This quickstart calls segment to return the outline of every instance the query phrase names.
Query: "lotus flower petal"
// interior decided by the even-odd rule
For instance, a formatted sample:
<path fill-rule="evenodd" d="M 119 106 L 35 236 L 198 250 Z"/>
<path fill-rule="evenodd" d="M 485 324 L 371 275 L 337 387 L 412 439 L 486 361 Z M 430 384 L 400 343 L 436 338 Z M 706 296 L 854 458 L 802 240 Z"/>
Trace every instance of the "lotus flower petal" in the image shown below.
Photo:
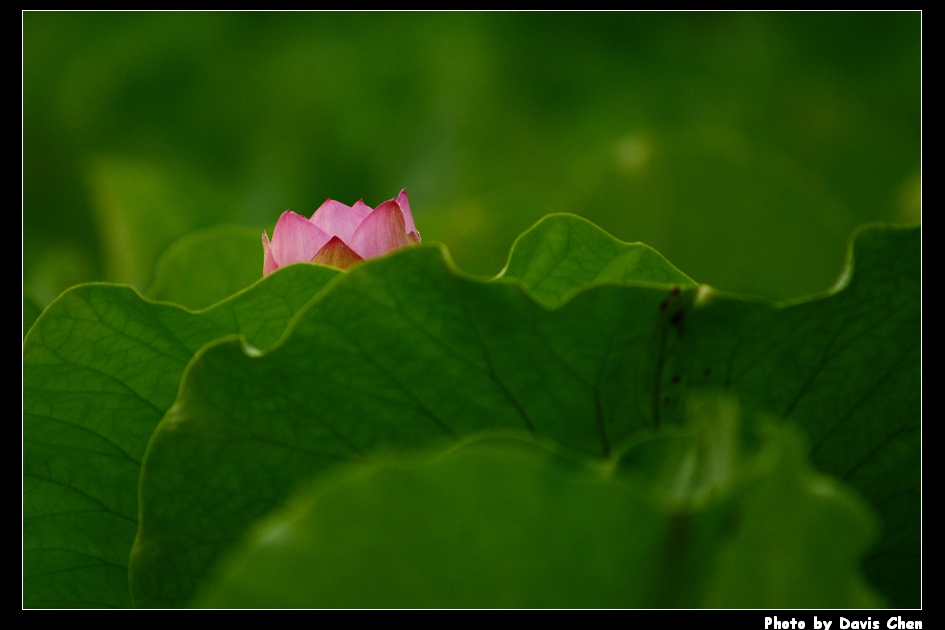
<path fill-rule="evenodd" d="M 353 235 L 350 244 L 352 249 L 365 259 L 382 255 L 394 249 L 411 244 L 407 237 L 404 214 L 400 205 L 394 200 L 390 200 L 377 207 L 360 225 Z"/>
<path fill-rule="evenodd" d="M 346 269 L 357 262 L 363 261 L 363 258 L 350 248 L 338 237 L 334 235 L 319 251 L 313 258 L 311 262 L 327 265 L 340 269 Z"/>
<path fill-rule="evenodd" d="M 285 210 L 276 225 L 276 229 L 272 231 L 272 242 L 263 230 L 263 275 L 271 272 L 280 267 L 297 262 L 309 262 L 312 258 L 328 241 L 331 237 L 323 230 L 304 217 L 289 210 Z"/>
<path fill-rule="evenodd" d="M 262 240 L 264 251 L 264 276 L 275 270 L 278 266 L 273 255 L 269 238 L 265 230 L 262 230 Z"/>
<path fill-rule="evenodd" d="M 352 207 L 353 211 L 362 215 L 362 220 L 368 216 L 373 210 L 373 209 L 365 204 L 362 199 L 356 202 Z"/>
<path fill-rule="evenodd" d="M 415 234 L 417 238 L 415 242 L 420 242 L 419 234 L 416 229 L 415 224 L 413 219 L 405 189 L 402 189 L 396 200 L 403 211 L 406 232 Z"/>
<path fill-rule="evenodd" d="M 350 241 L 353 234 L 362 221 L 371 213 L 371 209 L 362 202 L 350 207 L 334 200 L 328 199 L 318 208 L 311 218 L 311 222 L 330 236 L 336 236 L 346 243 Z"/>
<path fill-rule="evenodd" d="M 297 262 L 309 262 L 331 237 L 321 229 L 303 217 L 287 209 L 281 216 L 276 225 L 268 253 L 272 255 L 276 265 L 281 266 Z"/>

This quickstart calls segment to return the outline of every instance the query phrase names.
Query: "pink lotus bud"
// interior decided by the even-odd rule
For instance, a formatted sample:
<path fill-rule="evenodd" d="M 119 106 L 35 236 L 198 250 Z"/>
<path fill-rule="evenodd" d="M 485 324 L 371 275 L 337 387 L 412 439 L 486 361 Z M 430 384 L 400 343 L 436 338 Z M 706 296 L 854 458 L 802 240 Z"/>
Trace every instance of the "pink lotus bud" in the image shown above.
<path fill-rule="evenodd" d="M 420 242 L 420 236 L 416 229 L 405 190 L 401 190 L 397 198 L 385 202 L 373 210 L 360 200 L 351 207 L 330 199 L 326 200 L 309 219 L 288 210 L 281 215 L 275 227 L 271 242 L 266 232 L 262 233 L 264 256 L 264 275 L 282 266 L 297 262 L 314 262 L 345 269 L 362 260 L 379 256 L 398 248 Z"/>

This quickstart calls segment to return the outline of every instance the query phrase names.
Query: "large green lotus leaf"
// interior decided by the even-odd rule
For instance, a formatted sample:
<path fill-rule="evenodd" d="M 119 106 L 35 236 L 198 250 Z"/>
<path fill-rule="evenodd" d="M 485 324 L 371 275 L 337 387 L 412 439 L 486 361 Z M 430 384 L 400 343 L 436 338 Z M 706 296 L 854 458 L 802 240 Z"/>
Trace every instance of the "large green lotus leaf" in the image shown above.
<path fill-rule="evenodd" d="M 259 279 L 262 272 L 263 251 L 258 230 L 234 226 L 217 226 L 185 235 L 166 250 L 157 263 L 154 281 L 146 293 L 151 299 L 176 303 L 195 310 L 205 308 L 230 296 L 251 285 Z"/>
<path fill-rule="evenodd" d="M 521 428 L 589 456 L 608 458 L 612 448 L 642 431 L 679 421 L 683 387 L 720 386 L 749 399 L 746 408 L 788 416 L 808 430 L 820 463 L 824 425 L 842 418 L 834 439 L 852 440 L 875 452 L 889 483 L 907 491 L 918 474 L 918 444 L 908 431 L 890 439 L 904 422 L 918 428 L 918 230 L 873 230 L 860 234 L 857 275 L 844 291 L 790 307 L 652 285 L 604 284 L 579 293 L 558 308 L 550 310 L 515 282 L 484 282 L 459 275 L 436 247 L 413 248 L 356 267 L 301 312 L 284 344 L 261 356 L 248 356 L 238 342 L 224 342 L 204 349 L 187 370 L 178 400 L 154 435 L 142 473 L 140 527 L 131 560 L 131 583 L 136 603 L 143 606 L 185 605 L 220 553 L 245 535 L 248 525 L 287 498 L 300 480 L 376 451 L 445 442 L 488 428 Z M 904 556 L 917 551 L 918 518 L 891 513 L 872 485 L 853 475 L 849 482 L 877 506 L 887 527 L 882 543 Z M 726 366 L 739 365 L 745 356 L 767 375 L 766 386 L 757 385 L 744 370 L 726 379 Z M 824 329 L 847 340 L 845 353 L 822 341 Z M 882 405 L 856 405 L 882 382 Z M 900 303 L 895 319 L 876 321 L 875 314 Z M 902 361 L 894 372 L 883 360 L 891 348 Z M 790 409 L 781 402 L 785 391 L 798 400 Z M 736 336 L 742 345 L 711 344 Z M 916 493 L 903 501 L 917 507 Z M 821 407 L 829 397 L 832 415 Z M 809 334 L 791 336 L 805 325 Z"/>
<path fill-rule="evenodd" d="M 142 521 L 133 556 L 132 586 L 138 606 L 185 605 L 204 572 L 223 547 L 242 536 L 247 525 L 283 500 L 299 480 L 341 462 L 364 457 L 375 449 L 420 446 L 496 427 L 523 428 L 585 452 L 606 457 L 612 443 L 651 424 L 659 344 L 653 333 L 668 291 L 604 286 L 552 312 L 534 300 L 518 283 L 474 281 L 457 274 L 437 247 L 417 247 L 354 268 L 300 316 L 289 339 L 272 352 L 250 361 L 238 342 L 215 346 L 191 363 L 178 400 L 154 436 L 141 486 Z"/>
<path fill-rule="evenodd" d="M 334 270 L 316 265 L 295 265 L 277 271 L 255 286 L 206 311 L 194 313 L 172 305 L 150 303 L 131 288 L 112 285 L 82 285 L 67 291 L 41 315 L 24 341 L 24 454 L 24 602 L 25 606 L 112 607 L 129 606 L 127 560 L 138 524 L 137 489 L 141 460 L 152 431 L 173 401 L 186 365 L 201 346 L 221 337 L 240 333 L 253 346 L 266 347 L 277 340 L 298 308 L 338 273 Z"/>
<path fill-rule="evenodd" d="M 125 288 L 110 286 L 80 287 L 52 307 L 43 324 L 25 349 L 25 452 L 28 463 L 25 501 L 50 506 L 27 514 L 26 602 L 30 605 L 124 605 L 128 602 L 122 576 L 129 542 L 127 531 L 137 522 L 135 489 L 138 461 L 157 418 L 168 407 L 184 365 L 196 348 L 211 339 L 236 332 L 244 333 L 251 344 L 263 348 L 279 337 L 289 316 L 334 274 L 318 267 L 295 266 L 270 276 L 248 295 L 197 315 L 160 305 L 149 304 Z M 209 302 L 247 281 L 250 269 L 258 276 L 258 236 L 250 236 L 237 228 L 217 228 L 182 238 L 166 252 L 160 263 L 152 297 L 196 307 Z M 49 484 L 66 483 L 60 491 L 66 497 L 82 492 L 93 505 L 74 526 L 56 515 L 72 509 L 60 506 L 63 499 L 47 500 Z M 52 450 L 49 422 L 73 424 L 92 446 L 66 439 Z M 110 440 L 125 447 L 130 455 L 121 465 L 113 461 L 114 452 L 90 462 L 86 448 L 99 449 Z M 52 475 L 42 463 L 55 456 L 62 469 Z M 148 383 L 148 393 L 137 397 L 133 379 Z M 104 482 L 74 481 L 76 471 Z M 105 574 L 107 583 L 89 577 L 90 572 Z M 65 530 L 76 529 L 73 538 L 63 543 Z M 51 397 L 49 393 L 63 382 L 71 383 Z M 48 417 L 51 403 L 56 405 L 56 420 Z M 123 410 L 121 417 L 113 418 L 115 406 Z M 102 527 L 94 523 L 95 518 L 107 521 Z"/>
<path fill-rule="evenodd" d="M 693 281 L 673 266 L 655 250 L 641 243 L 622 243 L 587 220 L 572 215 L 554 214 L 544 218 L 517 239 L 502 277 L 520 279 L 536 297 L 553 307 L 560 305 L 577 292 L 598 284 L 625 281 L 640 283 L 650 282 L 688 287 L 695 286 Z"/>
<path fill-rule="evenodd" d="M 870 540 L 874 523 L 862 504 L 808 469 L 788 433 L 772 433 L 758 452 L 743 462 L 733 450 L 725 458 L 732 471 L 711 502 L 673 502 L 621 477 L 613 478 L 559 459 L 543 448 L 527 442 L 485 440 L 467 444 L 430 462 L 369 462 L 340 472 L 300 494 L 257 526 L 197 602 L 209 607 L 450 607 L 524 607 L 528 608 L 749 606 L 772 607 L 868 606 L 877 604 L 860 578 L 856 561 Z"/>

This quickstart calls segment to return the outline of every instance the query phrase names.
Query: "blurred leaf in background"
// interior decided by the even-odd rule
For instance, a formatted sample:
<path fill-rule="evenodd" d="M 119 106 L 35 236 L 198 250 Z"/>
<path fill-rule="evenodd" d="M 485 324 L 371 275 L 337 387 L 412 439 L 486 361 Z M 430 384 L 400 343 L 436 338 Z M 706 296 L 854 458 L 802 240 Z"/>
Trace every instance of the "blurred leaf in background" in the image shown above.
<path fill-rule="evenodd" d="M 171 302 L 193 309 L 203 309 L 223 300 L 259 280 L 261 273 L 261 264 L 256 255 L 261 242 L 260 234 L 249 228 L 221 225 L 188 234 L 177 241 L 161 256 L 155 270 L 154 282 L 147 291 L 148 298 Z"/>
<path fill-rule="evenodd" d="M 93 162 L 88 177 L 99 235 L 106 279 L 142 287 L 151 280 L 156 260 L 163 250 L 177 238 L 195 229 L 226 220 L 225 206 L 213 196 L 213 191 L 204 189 L 200 180 L 194 181 L 184 173 L 175 173 L 173 169 L 122 158 L 100 158 Z"/>
<path fill-rule="evenodd" d="M 548 212 L 571 212 L 586 217 L 624 241 L 645 241 L 700 283 L 782 299 L 826 289 L 841 270 L 847 238 L 857 224 L 877 220 L 918 223 L 920 206 L 920 12 L 736 13 L 324 13 L 27 12 L 23 14 L 24 288 L 41 307 L 73 283 L 107 279 L 148 287 L 156 258 L 176 237 L 219 222 L 267 229 L 287 207 L 309 216 L 326 198 L 376 205 L 406 186 L 423 239 L 445 242 L 461 268 L 480 275 L 499 272 L 514 237 Z"/>

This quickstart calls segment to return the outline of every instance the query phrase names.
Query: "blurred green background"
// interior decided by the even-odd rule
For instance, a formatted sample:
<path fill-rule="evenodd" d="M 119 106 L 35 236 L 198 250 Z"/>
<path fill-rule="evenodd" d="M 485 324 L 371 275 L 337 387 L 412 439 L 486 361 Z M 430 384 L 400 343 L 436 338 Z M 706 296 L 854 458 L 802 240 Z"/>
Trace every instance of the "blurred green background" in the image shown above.
<path fill-rule="evenodd" d="M 446 243 L 462 270 L 491 276 L 502 268 L 514 238 L 548 212 L 570 212 L 586 217 L 622 240 L 647 242 L 694 279 L 724 289 L 784 299 L 826 289 L 839 276 L 851 230 L 867 221 L 920 221 L 920 13 L 82 13 L 23 13 L 23 291 L 41 308 L 72 283 L 108 279 L 148 287 L 159 254 L 180 236 L 202 227 L 224 223 L 269 229 L 287 207 L 309 216 L 327 197 L 375 206 L 406 188 L 423 239 Z"/>

